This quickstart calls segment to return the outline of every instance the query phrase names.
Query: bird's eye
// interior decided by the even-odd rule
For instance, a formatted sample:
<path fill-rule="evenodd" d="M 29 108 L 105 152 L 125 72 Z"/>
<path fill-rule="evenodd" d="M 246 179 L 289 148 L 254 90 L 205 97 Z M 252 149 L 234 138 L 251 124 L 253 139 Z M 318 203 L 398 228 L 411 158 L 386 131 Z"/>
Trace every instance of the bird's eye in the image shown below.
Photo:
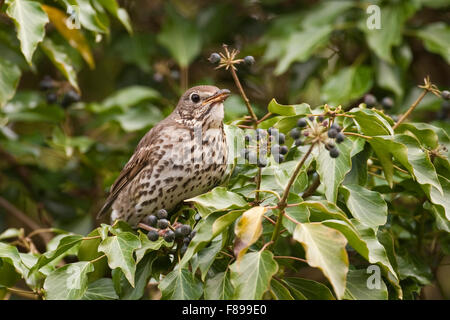
<path fill-rule="evenodd" d="M 200 101 L 200 96 L 198 94 L 194 93 L 190 96 L 192 102 L 197 103 Z"/>

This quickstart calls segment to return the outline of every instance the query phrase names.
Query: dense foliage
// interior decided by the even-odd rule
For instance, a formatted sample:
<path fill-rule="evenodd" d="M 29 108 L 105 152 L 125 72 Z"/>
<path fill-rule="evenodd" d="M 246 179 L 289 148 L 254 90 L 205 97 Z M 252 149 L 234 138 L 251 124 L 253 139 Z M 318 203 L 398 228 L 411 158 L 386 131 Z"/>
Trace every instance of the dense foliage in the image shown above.
<path fill-rule="evenodd" d="M 386 299 L 450 298 L 450 216 L 449 114 L 450 47 L 449 4 L 446 0 L 381 1 L 214 1 L 174 1 L 58 0 L 54 1 L 0 0 L 0 298 L 93 299 Z M 184 89 L 195 84 L 213 84 L 236 93 L 226 101 L 225 119 L 230 155 L 234 161 L 224 184 L 181 205 L 168 219 L 175 234 L 164 238 L 131 229 L 125 222 L 100 223 L 94 219 L 110 187 L 144 133 L 170 113 Z M 373 3 L 381 8 L 381 29 L 369 29 L 367 7 Z M 195 230 L 178 237 L 176 229 L 182 224 Z M 271 144 L 273 135 L 284 137 L 275 149 Z M 68 17 L 76 28 L 66 23 Z"/>

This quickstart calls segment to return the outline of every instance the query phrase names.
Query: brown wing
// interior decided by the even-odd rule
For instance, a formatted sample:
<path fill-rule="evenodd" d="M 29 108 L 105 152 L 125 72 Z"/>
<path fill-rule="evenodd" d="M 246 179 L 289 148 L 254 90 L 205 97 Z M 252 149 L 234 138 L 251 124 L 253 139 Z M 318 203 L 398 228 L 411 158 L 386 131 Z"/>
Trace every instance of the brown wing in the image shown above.
<path fill-rule="evenodd" d="M 158 137 L 160 132 L 161 126 L 157 125 L 148 132 L 140 141 L 134 153 L 110 189 L 110 193 L 105 203 L 97 215 L 97 219 L 101 218 L 109 209 L 113 204 L 119 194 L 136 176 L 149 162 L 151 151 L 151 145 Z"/>

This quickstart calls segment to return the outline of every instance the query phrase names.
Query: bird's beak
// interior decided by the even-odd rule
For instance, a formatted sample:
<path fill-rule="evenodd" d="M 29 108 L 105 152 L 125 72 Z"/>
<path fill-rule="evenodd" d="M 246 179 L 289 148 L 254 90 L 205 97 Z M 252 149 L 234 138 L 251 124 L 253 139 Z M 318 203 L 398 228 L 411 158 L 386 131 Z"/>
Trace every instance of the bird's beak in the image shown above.
<path fill-rule="evenodd" d="M 227 89 L 221 89 L 203 101 L 202 106 L 208 104 L 210 104 L 218 102 L 222 102 L 227 99 L 230 94 L 230 91 Z"/>

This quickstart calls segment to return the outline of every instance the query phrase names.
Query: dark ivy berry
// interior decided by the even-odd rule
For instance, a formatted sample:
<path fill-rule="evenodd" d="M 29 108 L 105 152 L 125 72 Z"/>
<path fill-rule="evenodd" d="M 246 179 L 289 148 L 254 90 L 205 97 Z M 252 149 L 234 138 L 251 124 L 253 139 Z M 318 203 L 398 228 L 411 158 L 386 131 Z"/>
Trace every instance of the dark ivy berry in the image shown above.
<path fill-rule="evenodd" d="M 208 59 L 211 63 L 215 64 L 219 62 L 221 58 L 219 54 L 217 53 L 212 53 Z"/>
<path fill-rule="evenodd" d="M 245 138 L 245 142 L 247 143 L 251 141 L 251 136 L 250 135 L 246 135 Z"/>
<path fill-rule="evenodd" d="M 169 223 L 170 222 L 166 219 L 159 219 L 157 223 L 157 227 L 160 229 L 166 229 L 168 227 Z"/>
<path fill-rule="evenodd" d="M 295 128 L 290 131 L 290 135 L 294 140 L 300 138 L 301 136 L 301 131 L 297 128 Z"/>
<path fill-rule="evenodd" d="M 328 131 L 328 137 L 331 138 L 336 138 L 336 137 L 338 133 L 338 131 L 334 128 L 330 128 Z"/>
<path fill-rule="evenodd" d="M 301 128 L 303 128 L 307 126 L 307 121 L 303 118 L 299 119 L 297 122 L 297 126 Z"/>
<path fill-rule="evenodd" d="M 335 145 L 331 142 L 329 142 L 325 144 L 325 148 L 329 151 L 333 149 L 334 147 L 335 149 Z"/>
<path fill-rule="evenodd" d="M 175 234 L 172 230 L 168 230 L 164 235 L 164 240 L 167 242 L 171 242 L 175 240 Z"/>
<path fill-rule="evenodd" d="M 341 132 L 337 134 L 335 142 L 336 141 L 338 143 L 339 143 L 343 142 L 345 138 L 344 134 L 342 134 Z"/>
<path fill-rule="evenodd" d="M 191 232 L 191 227 L 188 225 L 183 225 L 180 227 L 178 228 L 182 231 L 181 232 L 184 236 L 188 236 Z"/>
<path fill-rule="evenodd" d="M 288 147 L 284 145 L 285 146 L 281 146 L 280 150 L 280 154 L 283 155 L 287 154 L 289 150 Z"/>
<path fill-rule="evenodd" d="M 157 241 L 159 239 L 159 235 L 157 231 L 155 230 L 150 230 L 147 234 L 148 239 L 151 241 Z"/>
<path fill-rule="evenodd" d="M 339 132 L 343 129 L 338 125 L 340 124 L 334 123 L 331 125 L 331 128 L 335 129 L 338 133 Z"/>
<path fill-rule="evenodd" d="M 186 237 L 183 239 L 183 243 L 187 245 L 189 244 L 191 240 L 190 237 Z"/>
<path fill-rule="evenodd" d="M 393 99 L 389 97 L 386 97 L 382 99 L 381 103 L 383 107 L 383 108 L 387 109 L 391 109 L 394 105 L 394 103 Z"/>
<path fill-rule="evenodd" d="M 285 135 L 283 133 L 279 133 L 278 138 L 278 143 L 280 144 L 284 144 L 285 142 Z"/>
<path fill-rule="evenodd" d="M 158 219 L 167 219 L 168 215 L 167 211 L 165 209 L 161 209 L 157 211 L 156 215 Z"/>
<path fill-rule="evenodd" d="M 329 151 L 330 157 L 335 158 L 337 158 L 339 155 L 339 150 L 337 148 L 333 148 Z"/>
<path fill-rule="evenodd" d="M 446 90 L 445 90 L 441 92 L 441 97 L 446 100 L 450 100 L 450 91 Z"/>
<path fill-rule="evenodd" d="M 273 145 L 272 145 L 271 149 L 271 153 L 274 154 L 279 154 L 280 150 L 280 146 L 277 144 Z"/>
<path fill-rule="evenodd" d="M 188 245 L 184 244 L 183 245 L 180 250 L 180 254 L 182 255 L 187 251 L 188 247 Z"/>
<path fill-rule="evenodd" d="M 267 162 L 266 158 L 259 158 L 257 163 L 258 167 L 262 168 L 267 166 Z"/>
<path fill-rule="evenodd" d="M 71 104 L 80 100 L 80 96 L 75 91 L 71 90 L 69 90 L 69 91 L 65 93 L 61 102 L 61 104 L 63 107 L 67 107 L 71 105 Z"/>
<path fill-rule="evenodd" d="M 156 216 L 154 215 L 149 215 L 144 218 L 143 223 L 147 225 L 152 226 L 152 227 L 155 226 L 158 220 Z"/>
<path fill-rule="evenodd" d="M 47 103 L 51 104 L 56 103 L 58 98 L 56 94 L 56 93 L 51 92 L 46 95 L 46 99 Z"/>
<path fill-rule="evenodd" d="M 372 107 L 373 107 L 377 104 L 377 100 L 375 96 L 371 94 L 366 94 L 364 97 L 364 102 L 367 106 Z"/>
<path fill-rule="evenodd" d="M 55 83 L 51 77 L 47 75 L 40 81 L 39 86 L 40 90 L 45 91 L 52 89 L 55 87 Z"/>
<path fill-rule="evenodd" d="M 320 116 L 322 115 L 318 116 L 317 121 L 319 122 L 323 122 L 324 120 L 324 116 Z"/>
<path fill-rule="evenodd" d="M 253 56 L 246 56 L 244 59 L 245 64 L 249 65 L 253 65 L 255 62 L 255 60 Z"/>
<path fill-rule="evenodd" d="M 194 236 L 195 236 L 197 232 L 195 230 L 191 231 L 191 232 L 189 236 L 190 239 L 192 240 Z"/>
<path fill-rule="evenodd" d="M 264 136 L 266 131 L 262 129 L 258 128 L 257 130 L 256 128 L 256 139 L 258 140 L 262 137 Z"/>
<path fill-rule="evenodd" d="M 184 236 L 182 232 L 180 227 L 179 226 L 176 230 L 175 228 L 175 238 L 178 239 L 184 238 Z"/>
<path fill-rule="evenodd" d="M 442 105 L 441 106 L 442 110 L 449 111 L 450 109 L 450 101 L 442 101 Z"/>
<path fill-rule="evenodd" d="M 329 122 L 327 121 L 329 120 L 325 120 L 322 122 L 322 126 L 327 127 Z"/>
<path fill-rule="evenodd" d="M 284 161 L 284 156 L 280 154 L 276 155 L 274 155 L 274 158 L 277 163 L 280 163 Z"/>
<path fill-rule="evenodd" d="M 295 141 L 295 145 L 297 146 L 301 146 L 305 143 L 300 139 L 296 139 Z"/>
<path fill-rule="evenodd" d="M 311 121 L 314 121 L 314 116 L 310 116 L 307 118 Z"/>

